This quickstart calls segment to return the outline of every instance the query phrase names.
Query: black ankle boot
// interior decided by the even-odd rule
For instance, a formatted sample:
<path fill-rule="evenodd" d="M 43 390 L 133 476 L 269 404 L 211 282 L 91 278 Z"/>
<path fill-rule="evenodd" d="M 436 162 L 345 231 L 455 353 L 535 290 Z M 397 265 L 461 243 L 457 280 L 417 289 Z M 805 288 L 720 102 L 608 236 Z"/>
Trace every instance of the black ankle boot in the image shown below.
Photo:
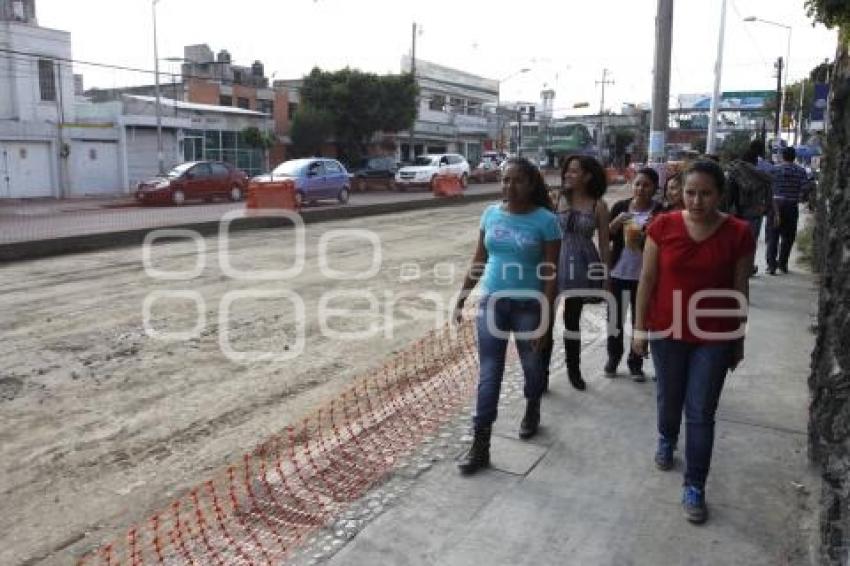
<path fill-rule="evenodd" d="M 528 439 L 534 436 L 538 431 L 540 419 L 540 399 L 528 399 L 526 405 L 525 413 L 521 422 L 518 435 L 522 439 Z"/>
<path fill-rule="evenodd" d="M 582 391 L 586 389 L 586 384 L 582 377 L 580 367 L 580 356 L 581 344 L 580 340 L 565 339 L 566 362 L 568 378 L 573 387 L 578 390 Z"/>
<path fill-rule="evenodd" d="M 474 473 L 483 468 L 489 467 L 490 463 L 490 457 L 489 450 L 490 446 L 491 428 L 488 427 L 484 428 L 476 428 L 472 445 L 458 464 L 459 471 L 466 476 Z"/>

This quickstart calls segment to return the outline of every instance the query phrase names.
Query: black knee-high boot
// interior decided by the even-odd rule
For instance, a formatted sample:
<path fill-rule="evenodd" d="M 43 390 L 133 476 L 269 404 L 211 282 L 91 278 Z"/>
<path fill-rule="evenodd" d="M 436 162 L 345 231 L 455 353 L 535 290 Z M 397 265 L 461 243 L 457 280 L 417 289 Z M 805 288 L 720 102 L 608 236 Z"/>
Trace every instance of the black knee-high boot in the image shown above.
<path fill-rule="evenodd" d="M 580 367 L 580 360 L 581 344 L 580 340 L 570 339 L 564 339 L 565 346 L 567 373 L 570 382 L 575 389 L 582 391 L 586 389 L 586 384 L 582 377 Z"/>

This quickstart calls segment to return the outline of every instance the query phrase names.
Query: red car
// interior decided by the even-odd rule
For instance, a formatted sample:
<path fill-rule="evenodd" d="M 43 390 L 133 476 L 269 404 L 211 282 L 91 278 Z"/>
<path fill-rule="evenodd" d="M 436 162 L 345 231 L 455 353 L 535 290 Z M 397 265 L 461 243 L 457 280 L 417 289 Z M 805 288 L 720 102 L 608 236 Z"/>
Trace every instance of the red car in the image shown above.
<path fill-rule="evenodd" d="M 242 199 L 249 181 L 248 176 L 243 172 L 226 163 L 213 161 L 197 161 L 184 163 L 176 166 L 163 177 L 155 177 L 138 184 L 136 195 L 137 201 L 144 204 L 170 204 L 180 205 L 189 200 L 211 200 L 216 197 L 228 198 L 234 202 Z"/>

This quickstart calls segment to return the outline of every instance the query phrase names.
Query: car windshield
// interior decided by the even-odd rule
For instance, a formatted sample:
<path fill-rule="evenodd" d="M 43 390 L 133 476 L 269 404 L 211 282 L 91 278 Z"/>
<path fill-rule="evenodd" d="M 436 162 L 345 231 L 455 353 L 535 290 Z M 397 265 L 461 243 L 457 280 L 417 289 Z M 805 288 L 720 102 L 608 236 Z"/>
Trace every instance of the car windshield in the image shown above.
<path fill-rule="evenodd" d="M 184 173 L 193 166 L 196 164 L 193 162 L 178 165 L 173 168 L 167 173 L 167 177 L 172 179 L 180 177 Z"/>
<path fill-rule="evenodd" d="M 272 175 L 277 176 L 301 176 L 308 162 L 304 160 L 291 160 L 283 163 L 279 165 L 272 171 Z"/>
<path fill-rule="evenodd" d="M 437 161 L 437 157 L 427 156 L 420 156 L 415 159 L 413 165 L 418 166 L 423 166 L 434 165 Z"/>

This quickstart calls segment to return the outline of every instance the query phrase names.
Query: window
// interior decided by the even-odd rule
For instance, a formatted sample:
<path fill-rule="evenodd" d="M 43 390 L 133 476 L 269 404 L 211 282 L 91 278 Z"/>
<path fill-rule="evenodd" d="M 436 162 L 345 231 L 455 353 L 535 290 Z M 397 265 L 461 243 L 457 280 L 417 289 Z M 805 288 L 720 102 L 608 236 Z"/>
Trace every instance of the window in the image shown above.
<path fill-rule="evenodd" d="M 219 105 L 222 106 L 233 106 L 233 100 L 232 96 L 221 95 L 219 101 Z"/>
<path fill-rule="evenodd" d="M 340 165 L 334 161 L 327 161 L 325 164 L 326 173 L 331 174 L 338 174 L 342 172 Z"/>
<path fill-rule="evenodd" d="M 217 130 L 205 130 L 205 136 L 204 145 L 207 150 L 217 150 L 221 149 L 221 141 L 220 132 Z"/>
<path fill-rule="evenodd" d="M 444 111 L 446 100 L 444 96 L 440 95 L 434 95 L 430 98 L 429 105 L 429 109 L 436 111 Z"/>
<path fill-rule="evenodd" d="M 250 102 L 249 98 L 239 97 L 237 101 L 237 105 L 239 108 L 246 109 L 250 109 Z"/>
<path fill-rule="evenodd" d="M 237 133 L 233 131 L 222 131 L 221 134 L 222 145 L 222 149 L 229 150 L 236 149 L 236 145 Z"/>
<path fill-rule="evenodd" d="M 212 175 L 216 177 L 225 177 L 229 176 L 229 170 L 227 166 L 223 164 L 219 163 L 211 164 Z"/>
<path fill-rule="evenodd" d="M 257 99 L 257 110 L 264 113 L 269 114 L 273 114 L 274 110 L 274 105 L 273 101 L 269 100 Z"/>
<path fill-rule="evenodd" d="M 297 103 L 289 103 L 288 106 L 288 118 L 291 120 L 296 113 L 298 108 L 298 107 Z"/>
<path fill-rule="evenodd" d="M 460 98 L 451 97 L 449 102 L 450 108 L 448 109 L 452 112 L 461 114 L 464 113 L 464 100 Z"/>
<path fill-rule="evenodd" d="M 308 176 L 315 176 L 322 175 L 323 171 L 322 162 L 318 161 L 310 164 L 308 168 Z"/>
<path fill-rule="evenodd" d="M 38 62 L 38 71 L 41 101 L 56 101 L 56 86 L 53 60 L 41 59 Z"/>
<path fill-rule="evenodd" d="M 210 177 L 212 174 L 211 169 L 209 164 L 204 163 L 196 166 L 192 168 L 191 172 L 194 179 L 201 179 Z"/>
<path fill-rule="evenodd" d="M 463 159 L 461 156 L 457 155 L 450 155 L 449 158 L 449 164 L 453 165 L 462 163 Z"/>

